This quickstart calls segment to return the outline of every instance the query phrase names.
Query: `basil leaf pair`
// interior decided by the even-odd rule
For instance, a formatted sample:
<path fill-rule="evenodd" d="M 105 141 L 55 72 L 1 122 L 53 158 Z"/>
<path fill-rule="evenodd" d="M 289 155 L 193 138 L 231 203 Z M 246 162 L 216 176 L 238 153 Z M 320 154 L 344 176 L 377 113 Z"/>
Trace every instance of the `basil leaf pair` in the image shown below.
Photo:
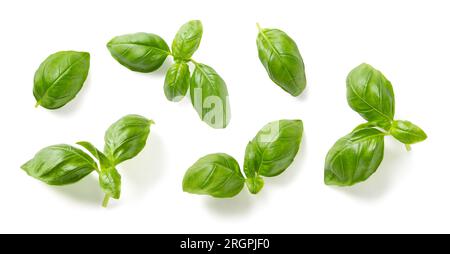
<path fill-rule="evenodd" d="M 261 190 L 264 184 L 262 176 L 269 177 L 277 176 L 286 170 L 295 158 L 300 146 L 303 130 L 303 125 L 301 120 L 279 120 L 268 124 L 264 126 L 247 146 L 244 162 L 244 168 L 245 178 L 241 171 L 238 163 L 232 156 L 222 153 L 210 154 L 201 158 L 190 167 L 186 172 L 182 183 L 183 191 L 195 194 L 209 195 L 218 198 L 229 198 L 239 194 L 245 183 L 251 193 L 256 194 Z"/>
<path fill-rule="evenodd" d="M 271 80 L 284 90 L 293 96 L 297 96 L 302 93 L 306 86 L 306 79 L 304 63 L 295 41 L 284 32 L 278 29 L 261 28 L 257 24 L 259 32 L 257 38 L 257 46 L 259 59 L 265 68 Z"/>
<path fill-rule="evenodd" d="M 99 175 L 99 184 L 105 195 L 103 206 L 106 207 L 110 198 L 119 199 L 121 192 L 121 176 L 115 167 L 122 162 L 132 158 L 139 154 L 146 145 L 146 141 L 150 132 L 150 125 L 154 122 L 138 115 L 127 115 L 110 126 L 106 132 L 104 152 L 102 152 L 89 142 L 85 141 L 78 142 L 77 144 L 86 149 L 92 156 L 75 147 L 65 144 L 49 146 L 41 150 L 30 160 L 20 167 L 27 173 L 27 174 L 50 185 L 65 185 L 75 183 L 91 173 L 92 171 L 96 171 Z"/>
<path fill-rule="evenodd" d="M 173 56 L 174 62 L 169 68 L 166 73 L 164 84 L 164 94 L 169 101 L 177 102 L 182 100 L 190 88 L 190 93 L 192 104 L 201 119 L 213 128 L 225 128 L 228 124 L 230 119 L 228 93 L 226 85 L 223 80 L 214 69 L 204 64 L 195 62 L 192 57 L 195 52 L 199 47 L 203 33 L 203 27 L 201 22 L 197 20 L 193 20 L 184 24 L 177 33 L 172 43 L 171 50 L 163 39 L 157 35 L 146 33 L 138 33 L 119 36 L 112 39 L 107 46 L 113 57 L 121 64 L 131 70 L 141 72 L 151 72 L 160 68 L 169 55 Z M 195 65 L 194 70 L 191 77 L 189 65 L 190 61 Z"/>
<path fill-rule="evenodd" d="M 75 98 L 75 97 L 81 89 L 88 75 L 90 62 L 90 54 L 86 52 L 66 51 L 61 51 L 51 55 L 41 63 L 35 74 L 34 79 L 33 94 L 36 100 L 36 107 L 40 105 L 41 106 L 48 109 L 57 109 L 62 107 Z"/>
<path fill-rule="evenodd" d="M 424 140 L 428 137 L 421 128 L 408 121 L 394 120 L 395 110 L 395 99 L 393 89 L 390 81 L 386 79 L 382 73 L 371 66 L 367 64 L 361 64 L 350 72 L 347 78 L 347 100 L 350 107 L 369 122 L 360 125 L 347 135 L 337 141 L 329 151 L 325 160 L 325 167 L 324 180 L 327 185 L 350 186 L 366 180 L 377 170 L 383 159 L 384 153 L 384 137 L 390 135 L 406 145 L 407 149 L 410 150 L 410 145 Z"/>

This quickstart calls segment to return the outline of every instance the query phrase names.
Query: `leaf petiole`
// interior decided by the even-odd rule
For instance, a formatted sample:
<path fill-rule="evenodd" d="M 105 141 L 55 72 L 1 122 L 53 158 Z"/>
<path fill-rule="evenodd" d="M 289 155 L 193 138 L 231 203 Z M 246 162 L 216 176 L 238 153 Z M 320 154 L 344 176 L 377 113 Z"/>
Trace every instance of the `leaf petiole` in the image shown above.
<path fill-rule="evenodd" d="M 106 194 L 105 195 L 102 203 L 102 207 L 106 208 L 108 205 L 110 197 L 110 195 Z"/>

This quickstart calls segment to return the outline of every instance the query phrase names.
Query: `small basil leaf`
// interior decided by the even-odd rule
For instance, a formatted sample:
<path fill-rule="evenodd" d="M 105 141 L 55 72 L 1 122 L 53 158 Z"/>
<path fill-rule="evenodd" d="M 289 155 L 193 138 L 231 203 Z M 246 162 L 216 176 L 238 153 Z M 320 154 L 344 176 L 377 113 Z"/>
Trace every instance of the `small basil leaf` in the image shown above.
<path fill-rule="evenodd" d="M 401 142 L 405 144 L 412 144 L 420 142 L 425 140 L 427 137 L 426 133 L 419 127 L 411 122 L 407 121 L 406 121 L 397 120 L 393 122 L 390 130 L 390 134 L 395 138 Z"/>
<path fill-rule="evenodd" d="M 37 101 L 36 106 L 42 105 L 41 106 L 48 109 L 56 109 L 63 106 L 75 98 L 75 97 L 81 89 L 88 75 L 90 62 L 90 56 L 88 52 L 65 51 L 61 51 L 51 55 L 45 60 L 41 64 L 35 74 L 33 92 L 34 96 Z"/>
<path fill-rule="evenodd" d="M 99 183 L 101 188 L 105 194 L 107 200 L 110 196 L 111 197 L 115 199 L 119 199 L 120 198 L 121 190 L 121 177 L 116 168 L 112 167 L 104 170 L 99 173 Z M 104 206 L 108 205 L 104 203 L 103 206 Z"/>
<path fill-rule="evenodd" d="M 190 81 L 190 92 L 191 102 L 201 119 L 213 128 L 224 128 L 228 125 L 230 118 L 230 112 L 227 87 L 223 79 L 216 73 L 214 69 L 204 64 L 195 63 L 195 68 Z"/>
<path fill-rule="evenodd" d="M 64 185 L 74 183 L 78 181 L 98 168 L 94 160 L 88 155 L 81 150 L 71 146 L 63 144 L 59 145 L 55 145 L 47 147 L 39 151 L 33 158 L 20 167 L 29 175 L 50 185 Z"/>
<path fill-rule="evenodd" d="M 259 31 L 257 38 L 257 45 L 259 58 L 266 70 L 270 78 L 274 82 L 284 90 L 293 96 L 297 96 L 306 88 L 306 80 L 305 69 L 303 61 L 295 41 L 289 37 L 286 33 L 278 29 L 261 29 L 258 25 Z"/>
<path fill-rule="evenodd" d="M 264 181 L 262 177 L 257 176 L 255 177 L 247 178 L 246 181 L 246 185 L 250 192 L 250 193 L 255 194 L 256 194 L 262 189 L 264 185 Z"/>
<path fill-rule="evenodd" d="M 245 180 L 241 173 L 239 165 L 235 159 L 227 154 L 218 153 L 216 154 L 211 154 L 201 158 L 190 167 L 186 172 L 183 181 L 183 191 L 195 194 L 201 194 L 208 195 L 219 198 L 226 198 L 235 196 L 242 190 Z"/>
<path fill-rule="evenodd" d="M 251 178 L 259 175 L 269 177 L 275 176 L 281 174 L 292 162 L 298 152 L 302 137 L 303 129 L 303 124 L 301 120 L 278 120 L 270 123 L 264 126 L 247 146 L 244 161 L 244 171 L 247 177 Z"/>
<path fill-rule="evenodd" d="M 360 182 L 364 181 L 376 171 L 382 161 L 384 153 L 384 137 L 385 133 L 375 128 L 365 126 L 357 129 L 337 141 L 329 151 L 326 157 L 325 165 L 324 180 L 326 185 L 350 186 Z"/>
<path fill-rule="evenodd" d="M 104 169 L 112 167 L 112 164 L 106 156 L 93 145 L 89 142 L 85 141 L 82 141 L 75 143 L 83 147 L 88 151 L 99 161 L 101 169 L 104 170 Z"/>
<path fill-rule="evenodd" d="M 347 100 L 350 107 L 368 121 L 378 122 L 379 126 L 388 130 L 395 114 L 395 101 L 393 89 L 390 81 L 386 79 L 382 73 L 371 66 L 367 64 L 361 64 L 350 72 L 347 78 Z"/>
<path fill-rule="evenodd" d="M 170 50 L 167 44 L 160 36 L 149 33 L 135 33 L 115 37 L 110 41 L 108 42 L 107 47 L 112 55 L 118 62 L 132 71 L 143 72 L 147 73 L 157 70 L 164 62 L 168 55 L 170 55 Z"/>
<path fill-rule="evenodd" d="M 123 117 L 109 127 L 105 135 L 105 143 L 104 152 L 105 154 L 114 166 L 120 163 L 136 156 L 145 147 L 150 131 L 150 126 L 154 122 L 140 115 L 128 115 Z"/>
<path fill-rule="evenodd" d="M 172 44 L 172 49 L 173 55 L 175 59 L 189 60 L 198 48 L 200 44 L 203 32 L 202 22 L 198 20 L 193 20 L 186 23 L 180 28 L 175 37 Z"/>
<path fill-rule="evenodd" d="M 190 73 L 188 64 L 184 62 L 176 62 L 169 68 L 166 74 L 164 85 L 164 91 L 166 98 L 170 101 L 176 102 L 181 100 L 186 94 L 189 87 L 190 77 Z"/>

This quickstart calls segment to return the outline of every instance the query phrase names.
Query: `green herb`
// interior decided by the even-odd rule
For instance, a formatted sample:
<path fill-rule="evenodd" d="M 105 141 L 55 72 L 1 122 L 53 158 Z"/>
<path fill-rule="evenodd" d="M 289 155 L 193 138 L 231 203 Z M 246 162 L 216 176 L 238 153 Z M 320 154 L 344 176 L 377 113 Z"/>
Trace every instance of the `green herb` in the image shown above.
<path fill-rule="evenodd" d="M 75 97 L 81 89 L 88 75 L 90 62 L 90 56 L 88 52 L 65 51 L 61 51 L 51 55 L 45 60 L 41 64 L 35 74 L 34 81 L 33 93 L 36 100 L 36 107 L 40 105 L 41 106 L 48 109 L 56 109 L 62 107 L 75 98 Z"/>
<path fill-rule="evenodd" d="M 63 144 L 46 147 L 38 152 L 35 156 L 21 167 L 27 174 L 50 185 L 65 185 L 75 183 L 91 173 L 92 171 L 96 171 L 99 176 L 99 184 L 105 195 L 103 206 L 106 207 L 110 198 L 119 199 L 121 191 L 121 177 L 116 168 L 121 162 L 132 158 L 139 154 L 146 144 L 146 141 L 150 132 L 150 126 L 154 122 L 138 115 L 127 115 L 110 126 L 105 135 L 105 147 L 103 153 L 90 143 L 85 141 L 76 143 L 86 149 L 93 157 L 93 158 L 81 150 L 72 146 Z"/>
<path fill-rule="evenodd" d="M 228 198 L 237 195 L 242 189 L 245 183 L 251 193 L 256 194 L 261 190 L 264 184 L 262 176 L 267 177 L 277 176 L 286 170 L 295 158 L 300 146 L 303 130 L 303 125 L 301 120 L 279 120 L 265 125 L 249 143 L 246 150 L 244 162 L 244 177 L 236 160 L 229 155 L 221 153 L 208 155 L 200 159 L 191 166 L 186 172 L 183 181 L 183 191 L 195 194 L 204 194 L 219 198 Z"/>
<path fill-rule="evenodd" d="M 347 99 L 349 106 L 369 122 L 360 125 L 347 135 L 338 140 L 329 151 L 326 157 L 325 164 L 324 180 L 326 185 L 350 186 L 366 180 L 377 170 L 383 159 L 384 153 L 384 137 L 390 135 L 406 145 L 408 151 L 411 144 L 425 140 L 427 137 L 424 131 L 417 126 L 408 121 L 404 121 L 394 120 L 395 108 L 395 101 L 393 89 L 391 84 L 380 71 L 367 64 L 361 64 L 350 72 L 347 78 Z"/>
<path fill-rule="evenodd" d="M 190 94 L 192 103 L 200 118 L 206 123 L 214 128 L 224 128 L 228 125 L 230 117 L 230 111 L 227 88 L 225 83 L 221 77 L 210 67 L 204 64 L 198 63 L 191 58 L 199 47 L 203 33 L 203 28 L 202 23 L 198 20 L 193 20 L 184 24 L 176 34 L 172 44 L 172 51 L 161 37 L 154 34 L 142 33 L 138 33 L 119 36 L 112 39 L 107 45 L 112 56 L 121 64 L 134 71 L 143 72 L 151 72 L 160 68 L 169 55 L 173 56 L 174 62 L 169 68 L 166 73 L 164 85 L 164 94 L 169 101 L 177 102 L 182 100 L 190 87 Z M 195 66 L 191 77 L 189 66 L 189 62 Z"/>
<path fill-rule="evenodd" d="M 306 86 L 306 82 L 305 69 L 303 61 L 295 41 L 284 32 L 278 29 L 271 29 L 265 28 L 263 29 L 258 25 L 259 32 L 257 38 L 257 45 L 259 58 L 266 70 L 271 80 L 287 92 L 293 96 L 297 96 L 302 93 Z"/>

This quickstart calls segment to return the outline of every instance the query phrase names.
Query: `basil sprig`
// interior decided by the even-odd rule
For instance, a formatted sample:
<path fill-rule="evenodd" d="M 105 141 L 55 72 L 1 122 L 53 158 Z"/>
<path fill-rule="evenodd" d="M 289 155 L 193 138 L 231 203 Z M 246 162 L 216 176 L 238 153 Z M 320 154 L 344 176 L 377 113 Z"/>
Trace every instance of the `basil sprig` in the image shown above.
<path fill-rule="evenodd" d="M 228 125 L 230 118 L 230 111 L 227 87 L 225 82 L 213 68 L 204 64 L 198 63 L 191 58 L 199 47 L 203 33 L 203 27 L 201 21 L 197 20 L 193 20 L 183 24 L 176 34 L 172 43 L 171 50 L 163 39 L 157 35 L 148 33 L 141 33 L 129 34 L 115 37 L 107 43 L 107 47 L 114 58 L 121 64 L 131 70 L 139 72 L 152 72 L 160 68 L 168 56 L 173 56 L 174 62 L 169 68 L 166 73 L 164 84 L 164 94 L 169 101 L 177 102 L 182 100 L 186 95 L 190 87 L 190 95 L 193 106 L 202 120 L 210 126 L 214 128 L 224 128 Z M 189 63 L 193 63 L 194 69 L 192 76 L 189 67 Z"/>
<path fill-rule="evenodd" d="M 279 175 L 289 167 L 298 152 L 302 137 L 303 129 L 303 124 L 301 120 L 278 120 L 270 123 L 264 126 L 247 146 L 244 162 L 244 168 L 245 178 L 242 173 L 238 163 L 232 156 L 222 153 L 209 154 L 201 158 L 190 167 L 185 173 L 182 185 L 184 191 L 189 193 L 207 195 L 218 198 L 229 198 L 239 194 L 245 184 L 252 194 L 257 194 L 262 188 L 264 184 L 263 177 L 271 177 Z"/>
<path fill-rule="evenodd" d="M 150 126 L 154 122 L 140 115 L 128 115 L 123 117 L 109 127 L 105 135 L 105 146 L 103 152 L 87 141 L 82 141 L 77 143 L 92 155 L 92 157 L 78 148 L 65 144 L 49 146 L 41 150 L 30 160 L 20 167 L 27 173 L 27 174 L 50 185 L 65 185 L 75 183 L 91 173 L 92 171 L 96 171 L 99 176 L 99 184 L 105 195 L 102 206 L 106 207 L 110 198 L 119 199 L 121 192 L 121 177 L 116 168 L 119 164 L 138 155 L 144 148 L 150 132 Z"/>
<path fill-rule="evenodd" d="M 366 180 L 377 170 L 383 159 L 384 153 L 384 137 L 390 135 L 399 141 L 405 144 L 407 150 L 410 150 L 410 145 L 424 140 L 428 137 L 421 128 L 408 121 L 394 120 L 395 108 L 395 101 L 393 89 L 390 81 L 386 79 L 382 73 L 371 66 L 367 64 L 361 64 L 350 72 L 347 78 L 347 100 L 350 107 L 369 122 L 360 125 L 351 132 L 337 141 L 329 151 L 325 159 L 324 180 L 326 185 L 350 186 Z"/>

